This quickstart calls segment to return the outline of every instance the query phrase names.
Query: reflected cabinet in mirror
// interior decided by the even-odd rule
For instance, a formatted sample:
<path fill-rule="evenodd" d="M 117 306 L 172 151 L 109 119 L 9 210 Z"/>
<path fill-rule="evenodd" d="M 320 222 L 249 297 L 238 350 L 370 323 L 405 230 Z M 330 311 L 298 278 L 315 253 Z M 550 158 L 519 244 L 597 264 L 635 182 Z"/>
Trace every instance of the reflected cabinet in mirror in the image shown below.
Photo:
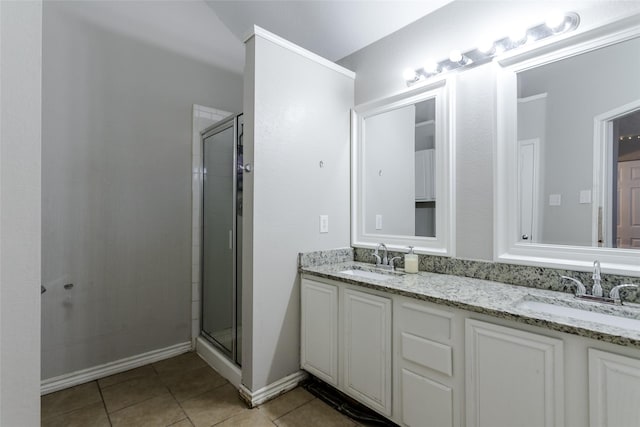
<path fill-rule="evenodd" d="M 640 40 L 638 28 L 631 24 L 626 28 L 614 25 L 611 32 L 605 28 L 593 30 L 593 38 L 581 35 L 580 42 L 560 50 L 510 65 L 502 69 L 499 84 L 499 126 L 501 130 L 497 156 L 498 199 L 496 228 L 498 233 L 497 259 L 528 259 L 534 263 L 567 264 L 580 265 L 598 259 L 604 262 L 609 270 L 623 273 L 640 272 Z"/>
<path fill-rule="evenodd" d="M 418 252 L 452 255 L 451 238 L 451 157 L 451 151 L 449 110 L 450 106 L 448 94 L 452 83 L 442 80 L 425 87 L 412 89 L 392 97 L 357 106 L 353 114 L 353 190 L 352 241 L 355 246 L 372 247 L 382 242 L 395 249 L 405 249 L 408 245 L 415 246 Z"/>

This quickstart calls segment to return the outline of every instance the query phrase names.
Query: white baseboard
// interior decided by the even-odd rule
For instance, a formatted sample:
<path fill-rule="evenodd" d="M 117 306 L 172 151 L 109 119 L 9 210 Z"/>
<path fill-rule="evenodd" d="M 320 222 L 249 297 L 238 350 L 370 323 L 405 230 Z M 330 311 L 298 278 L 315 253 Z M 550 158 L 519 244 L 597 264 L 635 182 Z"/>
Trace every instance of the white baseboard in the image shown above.
<path fill-rule="evenodd" d="M 211 344 L 205 339 L 201 337 L 196 337 L 196 352 L 215 370 L 232 384 L 235 388 L 239 388 L 241 383 L 241 369 L 232 362 L 220 352 Z"/>
<path fill-rule="evenodd" d="M 297 385 L 308 377 L 307 373 L 303 371 L 299 371 L 292 374 L 266 386 L 254 392 L 250 391 L 247 387 L 240 383 L 239 391 L 241 396 L 247 403 L 250 407 L 254 407 L 274 398 L 296 387 Z"/>
<path fill-rule="evenodd" d="M 47 379 L 41 381 L 41 395 L 50 393 L 84 383 L 139 367 L 175 356 L 192 350 L 191 342 L 185 342 L 179 344 L 126 358 L 89 368 Z"/>

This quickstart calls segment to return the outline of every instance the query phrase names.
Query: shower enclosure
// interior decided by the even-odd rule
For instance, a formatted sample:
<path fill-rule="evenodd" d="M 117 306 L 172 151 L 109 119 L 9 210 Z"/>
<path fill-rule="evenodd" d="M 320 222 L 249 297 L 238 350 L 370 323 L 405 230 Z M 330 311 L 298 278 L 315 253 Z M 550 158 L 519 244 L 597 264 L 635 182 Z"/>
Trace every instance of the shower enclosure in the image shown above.
<path fill-rule="evenodd" d="M 202 299 L 201 334 L 238 366 L 241 361 L 241 328 L 242 216 L 243 144 L 243 119 L 241 113 L 217 123 L 202 133 L 203 170 L 202 255 Z"/>

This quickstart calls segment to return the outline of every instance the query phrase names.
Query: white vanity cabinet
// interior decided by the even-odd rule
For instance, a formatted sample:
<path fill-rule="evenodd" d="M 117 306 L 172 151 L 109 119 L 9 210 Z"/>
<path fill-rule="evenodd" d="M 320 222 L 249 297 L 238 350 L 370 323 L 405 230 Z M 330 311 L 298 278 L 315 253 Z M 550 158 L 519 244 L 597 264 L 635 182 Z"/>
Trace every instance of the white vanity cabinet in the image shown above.
<path fill-rule="evenodd" d="M 342 288 L 342 303 L 343 323 L 342 327 L 344 348 L 343 353 L 343 387 L 345 392 L 370 407 L 387 416 L 391 415 L 391 299 L 374 295 L 349 288 Z"/>
<path fill-rule="evenodd" d="M 301 367 L 326 382 L 334 386 L 338 386 L 338 286 L 320 281 L 302 278 L 301 286 Z"/>
<path fill-rule="evenodd" d="M 454 352 L 457 359 L 462 355 L 461 348 L 456 342 L 459 334 L 456 327 L 460 320 L 453 312 L 437 305 L 397 296 L 394 300 L 395 355 L 396 395 L 397 421 L 402 425 L 412 427 L 430 426 L 449 427 L 460 425 L 459 411 L 454 409 L 460 405 L 459 397 L 462 387 L 453 371 L 460 370 L 454 367 Z"/>
<path fill-rule="evenodd" d="M 301 283 L 301 367 L 312 374 L 385 416 L 392 417 L 392 370 L 391 299 L 335 282 L 303 276 Z"/>
<path fill-rule="evenodd" d="M 589 347 L 588 354 L 589 376 L 589 415 L 591 427 L 617 427 L 636 426 L 640 425 L 640 359 L 633 358 L 595 349 Z"/>
<path fill-rule="evenodd" d="M 503 326 L 471 319 L 467 319 L 465 323 L 466 399 L 466 415 L 467 427 L 486 427 L 515 426 L 548 427 L 564 425 L 564 400 L 563 345 L 562 340 Z"/>

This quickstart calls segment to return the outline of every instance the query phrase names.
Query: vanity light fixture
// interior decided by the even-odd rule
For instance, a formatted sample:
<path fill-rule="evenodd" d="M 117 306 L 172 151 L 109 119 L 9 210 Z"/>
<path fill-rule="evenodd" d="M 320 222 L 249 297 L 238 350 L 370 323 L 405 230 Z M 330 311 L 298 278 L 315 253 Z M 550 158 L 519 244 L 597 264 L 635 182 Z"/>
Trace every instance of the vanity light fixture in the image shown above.
<path fill-rule="evenodd" d="M 580 17 L 576 12 L 561 13 L 553 12 L 545 22 L 528 28 L 524 30 L 514 30 L 509 36 L 498 39 L 493 42 L 484 39 L 476 48 L 463 52 L 456 50 L 451 52 L 449 58 L 436 63 L 429 61 L 422 68 L 414 69 L 408 68 L 403 73 L 403 78 L 408 86 L 448 71 L 463 69 L 489 62 L 496 56 L 508 51 L 530 43 L 575 30 L 580 22 Z"/>
<path fill-rule="evenodd" d="M 449 56 L 449 61 L 456 64 L 460 66 L 463 66 L 468 64 L 472 62 L 473 61 L 464 55 L 458 50 L 452 50 Z"/>

